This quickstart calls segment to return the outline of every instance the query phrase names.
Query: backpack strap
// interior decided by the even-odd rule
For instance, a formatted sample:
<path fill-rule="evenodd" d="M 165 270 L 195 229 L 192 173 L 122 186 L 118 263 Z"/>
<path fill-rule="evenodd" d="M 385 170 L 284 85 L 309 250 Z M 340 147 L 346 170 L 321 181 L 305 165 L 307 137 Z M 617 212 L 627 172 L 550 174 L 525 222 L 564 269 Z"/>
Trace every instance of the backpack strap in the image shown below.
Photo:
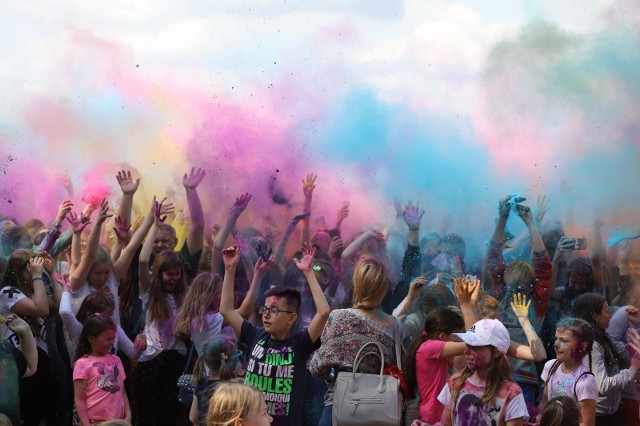
<path fill-rule="evenodd" d="M 547 381 L 544 382 L 543 386 L 543 390 L 547 385 L 551 378 L 555 373 L 559 367 L 561 363 L 561 361 L 556 359 L 552 365 L 549 371 L 549 377 L 548 375 Z"/>
<path fill-rule="evenodd" d="M 578 400 L 577 393 L 577 384 L 583 376 L 588 375 L 594 376 L 594 374 L 593 373 L 589 371 L 585 371 L 577 378 L 574 384 L 574 394 L 576 401 Z"/>

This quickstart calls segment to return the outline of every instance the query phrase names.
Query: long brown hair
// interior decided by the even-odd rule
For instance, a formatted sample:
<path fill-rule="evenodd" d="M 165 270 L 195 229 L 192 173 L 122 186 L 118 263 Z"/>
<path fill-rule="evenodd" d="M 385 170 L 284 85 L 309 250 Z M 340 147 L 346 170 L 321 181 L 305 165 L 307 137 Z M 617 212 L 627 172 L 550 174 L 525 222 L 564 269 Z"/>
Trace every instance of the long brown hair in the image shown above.
<path fill-rule="evenodd" d="M 438 334 L 442 332 L 448 335 L 459 330 L 464 329 L 464 321 L 460 314 L 445 307 L 435 307 L 427 316 L 424 322 L 424 332 L 420 333 L 412 342 L 407 350 L 404 361 L 404 369 L 403 373 L 409 389 L 411 399 L 415 398 L 415 392 L 417 387 L 416 358 L 416 354 L 421 345 L 429 339 L 434 339 Z"/>
<path fill-rule="evenodd" d="M 165 250 L 156 256 L 153 266 L 153 272 L 150 284 L 148 310 L 149 318 L 151 322 L 163 322 L 169 319 L 173 315 L 167 299 L 168 294 L 165 289 L 162 277 L 163 273 L 171 269 L 179 268 L 181 273 L 180 279 L 173 293 L 177 307 L 181 306 L 186 289 L 186 284 L 184 268 L 180 259 L 176 253 L 171 250 Z"/>
<path fill-rule="evenodd" d="M 215 300 L 216 296 L 220 295 L 222 279 L 218 274 L 213 274 L 210 272 L 203 272 L 194 278 L 186 293 L 183 303 L 178 312 L 174 326 L 174 333 L 178 335 L 191 335 L 191 325 L 194 320 L 196 329 L 201 330 L 204 326 L 204 318 Z M 213 307 L 219 310 L 219 305 Z"/>
<path fill-rule="evenodd" d="M 26 296 L 30 298 L 34 296 L 33 283 L 24 278 L 24 271 L 28 269 L 30 259 L 37 256 L 32 250 L 26 249 L 18 249 L 13 252 L 6 265 L 2 280 L 2 284 L 0 287 L 14 287 L 18 289 Z"/>
<path fill-rule="evenodd" d="M 510 366 L 506 360 L 504 354 L 491 345 L 490 349 L 492 353 L 492 360 L 487 368 L 485 393 L 479 398 L 478 405 L 487 405 L 491 406 L 495 404 L 495 398 L 500 390 L 507 381 L 512 381 Z M 454 398 L 454 408 L 457 404 L 457 400 L 460 395 L 463 384 L 475 373 L 466 365 L 464 370 L 456 376 L 454 376 L 453 383 L 452 394 Z M 455 412 L 451 413 L 455 418 Z"/>

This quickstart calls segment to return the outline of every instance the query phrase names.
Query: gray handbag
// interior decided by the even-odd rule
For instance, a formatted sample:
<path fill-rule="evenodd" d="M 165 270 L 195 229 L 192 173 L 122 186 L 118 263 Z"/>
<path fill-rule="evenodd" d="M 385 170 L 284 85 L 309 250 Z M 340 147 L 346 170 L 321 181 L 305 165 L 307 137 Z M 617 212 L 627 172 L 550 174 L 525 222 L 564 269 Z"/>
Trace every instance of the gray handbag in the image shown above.
<path fill-rule="evenodd" d="M 402 423 L 403 411 L 403 398 L 400 387 L 400 381 L 396 377 L 384 374 L 384 354 L 381 345 L 377 342 L 368 342 L 361 347 L 354 360 L 352 372 L 342 371 L 338 373 L 334 387 L 332 414 L 332 426 L 398 426 Z M 357 373 L 360 362 L 367 356 L 377 356 L 380 360 L 380 374 Z M 401 338 L 396 327 L 395 339 L 396 343 L 396 353 L 399 368 L 401 371 L 400 344 Z M 367 348 L 378 350 L 366 352 Z"/>

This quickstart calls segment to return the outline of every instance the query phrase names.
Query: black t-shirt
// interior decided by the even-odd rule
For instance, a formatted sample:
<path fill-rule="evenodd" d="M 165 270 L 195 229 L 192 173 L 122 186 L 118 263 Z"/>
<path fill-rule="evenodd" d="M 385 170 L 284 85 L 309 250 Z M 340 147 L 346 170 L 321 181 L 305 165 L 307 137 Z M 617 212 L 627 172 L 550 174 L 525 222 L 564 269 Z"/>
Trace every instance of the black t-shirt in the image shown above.
<path fill-rule="evenodd" d="M 220 382 L 219 380 L 213 380 L 206 378 L 204 378 L 197 382 L 195 387 L 194 394 L 197 399 L 199 425 L 207 425 L 207 415 L 209 407 L 209 402 L 213 393 L 217 387 Z"/>
<path fill-rule="evenodd" d="M 185 273 L 186 282 L 189 284 L 197 274 L 198 270 L 198 266 L 202 252 L 201 250 L 194 254 L 190 254 L 187 242 L 185 241 L 181 249 L 176 253 L 179 257 L 183 265 Z"/>
<path fill-rule="evenodd" d="M 268 412 L 273 418 L 273 426 L 298 426 L 302 424 L 302 410 L 304 403 L 304 385 L 306 366 L 308 359 L 320 344 L 320 338 L 314 344 L 306 328 L 302 331 L 285 340 L 275 340 L 264 329 L 254 326 L 246 320 L 242 323 L 240 342 L 247 344 L 251 348 L 244 383 L 253 386 L 264 393 Z"/>
<path fill-rule="evenodd" d="M 20 380 L 26 372 L 27 368 L 27 364 L 23 354 L 11 344 L 5 340 L 0 340 L 0 376 L 3 380 L 0 380 L 0 413 L 4 414 L 11 420 L 12 424 L 17 425 L 21 424 L 19 386 Z"/>

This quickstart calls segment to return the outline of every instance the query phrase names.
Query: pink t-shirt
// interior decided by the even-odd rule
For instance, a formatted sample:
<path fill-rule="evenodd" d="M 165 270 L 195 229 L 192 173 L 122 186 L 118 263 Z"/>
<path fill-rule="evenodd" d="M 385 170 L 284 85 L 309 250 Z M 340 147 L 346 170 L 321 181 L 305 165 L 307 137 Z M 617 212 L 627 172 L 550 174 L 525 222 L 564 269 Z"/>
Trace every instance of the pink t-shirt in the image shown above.
<path fill-rule="evenodd" d="M 446 342 L 438 340 L 427 340 L 418 349 L 416 355 L 416 378 L 420 400 L 419 408 L 420 414 L 420 419 L 429 423 L 436 423 L 440 421 L 444 407 L 438 400 L 437 397 L 445 385 L 448 377 L 449 366 L 451 362 L 451 358 L 439 358 L 442 352 Z"/>
<path fill-rule="evenodd" d="M 125 418 L 125 407 L 123 394 L 125 375 L 121 360 L 115 355 L 108 354 L 102 357 L 87 355 L 77 360 L 74 365 L 73 380 L 86 380 L 86 405 L 90 421 L 101 421 Z"/>

